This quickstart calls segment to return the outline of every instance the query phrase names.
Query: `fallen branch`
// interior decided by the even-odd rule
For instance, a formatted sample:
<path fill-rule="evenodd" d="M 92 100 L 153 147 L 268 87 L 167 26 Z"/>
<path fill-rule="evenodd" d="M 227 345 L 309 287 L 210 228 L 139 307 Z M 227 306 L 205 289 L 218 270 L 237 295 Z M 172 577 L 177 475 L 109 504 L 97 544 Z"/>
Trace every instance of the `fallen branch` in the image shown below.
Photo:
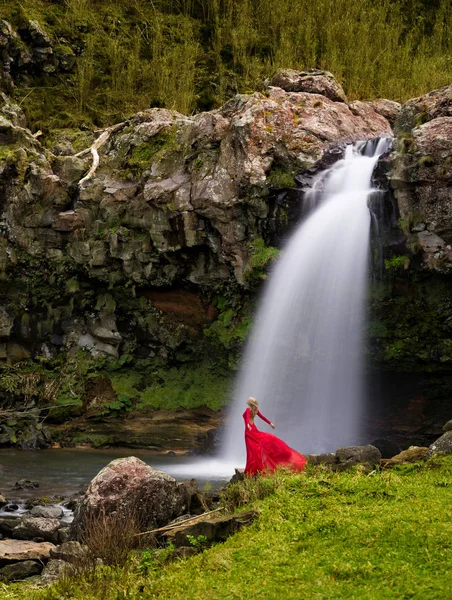
<path fill-rule="evenodd" d="M 89 152 L 91 152 L 93 158 L 93 162 L 91 167 L 87 174 L 80 180 L 78 184 L 79 188 L 82 188 L 83 184 L 87 181 L 93 176 L 99 165 L 100 160 L 98 151 L 108 140 L 111 134 L 121 129 L 126 126 L 126 122 L 122 122 L 106 129 L 100 135 L 91 146 L 91 147 L 81 151 L 74 156 L 79 157 Z"/>
<path fill-rule="evenodd" d="M 135 534 L 135 536 L 139 536 L 156 533 L 163 531 L 169 531 L 185 525 L 190 522 L 200 520 L 207 515 L 220 511 L 225 510 L 224 506 L 216 509 L 209 511 L 195 517 L 190 518 L 183 521 L 162 527 L 152 530 Z"/>

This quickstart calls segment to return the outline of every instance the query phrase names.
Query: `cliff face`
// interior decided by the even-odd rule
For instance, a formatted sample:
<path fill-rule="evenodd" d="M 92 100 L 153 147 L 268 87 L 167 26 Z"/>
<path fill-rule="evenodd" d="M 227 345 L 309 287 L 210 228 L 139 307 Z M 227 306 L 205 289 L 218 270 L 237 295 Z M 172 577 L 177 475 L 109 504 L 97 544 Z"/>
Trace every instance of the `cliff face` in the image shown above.
<path fill-rule="evenodd" d="M 2 241 L 4 331 L 3 358 L 10 360 L 41 351 L 43 342 L 51 354 L 58 348 L 84 347 L 114 356 L 124 352 L 125 339 L 143 337 L 142 353 L 158 345 L 174 350 L 217 316 L 214 292 L 224 286 L 247 292 L 270 252 L 264 242 L 288 224 L 288 199 L 275 191 L 296 186 L 292 176 L 315 165 L 332 142 L 366 139 L 391 132 L 388 121 L 364 103 L 347 104 L 342 98 L 337 102 L 317 93 L 287 92 L 270 86 L 268 93 L 239 96 L 219 110 L 190 117 L 163 109 L 149 109 L 101 133 L 106 142 L 100 147 L 100 165 L 90 178 L 79 184 L 91 165 L 91 153 L 75 151 L 69 137 L 63 131 L 50 149 L 45 149 L 26 127 L 18 107 L 3 99 L 1 123 Z M 131 307 L 122 306 L 122 319 L 127 322 L 128 332 L 118 332 L 116 307 L 121 301 L 116 295 L 130 297 L 139 314 L 127 312 Z M 162 313 L 171 315 L 171 326 L 162 325 Z M 326 76 L 316 75 L 320 85 Z M 92 140 L 85 136 L 88 150 Z"/>
<path fill-rule="evenodd" d="M 189 117 L 164 109 L 148 109 L 101 132 L 61 130 L 43 138 L 30 133 L 20 108 L 3 95 L 0 107 L 0 271 L 0 356 L 11 382 L 0 389 L 4 401 L 17 402 L 19 397 L 51 407 L 50 420 L 59 421 L 84 413 L 97 420 L 135 408 L 219 407 L 226 401 L 228 377 L 250 325 L 253 298 L 269 262 L 278 254 L 271 244 L 289 228 L 292 215 L 299 210 L 294 176 L 310 175 L 336 144 L 391 134 L 390 119 L 398 133 L 388 178 L 399 206 L 406 243 L 387 251 L 385 289 L 372 297 L 371 350 L 375 362 L 391 369 L 443 369 L 452 358 L 452 336 L 438 307 L 452 306 L 448 284 L 452 230 L 449 224 L 451 156 L 450 87 L 400 106 L 387 101 L 348 103 L 342 89 L 327 72 L 301 73 L 285 70 L 268 83 L 267 92 L 238 96 L 218 110 Z M 419 278 L 442 288 L 433 300 L 419 283 Z M 451 359 L 431 354 L 439 339 Z M 98 146 L 99 166 L 90 173 L 93 159 L 89 149 Z M 413 334 L 422 350 L 412 352 Z"/>

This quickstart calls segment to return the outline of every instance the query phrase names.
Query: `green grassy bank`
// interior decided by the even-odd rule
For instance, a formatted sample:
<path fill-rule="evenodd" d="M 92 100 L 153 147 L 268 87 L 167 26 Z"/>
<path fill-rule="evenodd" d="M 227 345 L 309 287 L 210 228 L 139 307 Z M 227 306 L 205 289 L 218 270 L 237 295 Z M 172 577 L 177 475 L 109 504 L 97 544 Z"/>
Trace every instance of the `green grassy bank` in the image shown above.
<path fill-rule="evenodd" d="M 278 474 L 274 477 L 249 481 L 230 488 L 225 498 L 225 503 L 233 508 L 245 500 L 259 512 L 259 518 L 253 525 L 232 537 L 225 543 L 211 548 L 191 558 L 164 566 L 144 561 L 143 554 L 137 553 L 125 568 L 104 567 L 88 579 L 66 580 L 47 590 L 38 591 L 18 586 L 2 587 L 3 600 L 112 599 L 240 599 L 244 598 L 281 599 L 328 599 L 367 600 L 398 599 L 437 600 L 450 598 L 450 570 L 452 566 L 452 456 L 417 464 L 403 465 L 388 471 L 332 473 L 315 466 L 300 475 Z"/>

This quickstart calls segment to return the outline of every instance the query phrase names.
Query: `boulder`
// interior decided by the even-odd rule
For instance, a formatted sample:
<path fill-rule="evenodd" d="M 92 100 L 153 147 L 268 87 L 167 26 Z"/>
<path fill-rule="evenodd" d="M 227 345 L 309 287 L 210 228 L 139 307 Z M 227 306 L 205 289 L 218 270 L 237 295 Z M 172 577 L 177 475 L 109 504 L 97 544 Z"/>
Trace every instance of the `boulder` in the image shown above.
<path fill-rule="evenodd" d="M 88 550 L 86 546 L 82 546 L 79 542 L 75 541 L 68 541 L 54 548 L 50 551 L 50 555 L 52 559 L 64 561 L 70 563 L 75 564 L 81 561 L 85 557 Z"/>
<path fill-rule="evenodd" d="M 136 457 L 128 457 L 114 460 L 101 470 L 91 482 L 84 496 L 77 505 L 71 529 L 72 534 L 78 538 L 82 537 L 86 523 L 91 519 L 113 514 L 122 515 L 124 519 L 136 518 L 143 529 L 150 529 L 164 525 L 185 511 L 185 489 L 172 477 L 147 465 Z"/>
<path fill-rule="evenodd" d="M 60 526 L 59 520 L 54 518 L 33 517 L 29 517 L 23 519 L 18 526 L 15 527 L 13 531 L 13 535 L 15 539 L 28 540 L 35 538 L 41 538 L 46 541 L 56 543 L 58 539 L 58 530 Z"/>
<path fill-rule="evenodd" d="M 335 470 L 344 470 L 355 465 L 361 464 L 373 468 L 381 461 L 381 454 L 377 447 L 370 445 L 364 446 L 354 446 L 339 448 L 336 452 L 336 463 Z"/>
<path fill-rule="evenodd" d="M 24 561 L 6 565 L 0 569 L 0 575 L 10 581 L 17 581 L 25 579 L 32 576 L 39 575 L 43 569 L 43 564 L 35 561 L 29 560 Z"/>
<path fill-rule="evenodd" d="M 336 102 L 342 102 L 347 103 L 347 99 L 344 91 L 342 87 L 330 72 L 318 70 L 304 71 L 299 72 L 291 69 L 279 69 L 269 82 L 271 86 L 278 87 L 288 92 L 303 92 L 319 94 L 328 98 Z"/>
<path fill-rule="evenodd" d="M 393 126 L 401 110 L 402 106 L 400 103 L 391 100 L 385 99 L 380 99 L 375 100 L 368 103 L 372 108 L 376 112 L 384 117 Z"/>
<path fill-rule="evenodd" d="M 305 455 L 308 464 L 314 465 L 318 465 L 322 464 L 327 465 L 332 465 L 336 463 L 336 455 L 333 453 L 326 453 L 322 454 L 309 454 Z"/>
<path fill-rule="evenodd" d="M 435 455 L 439 453 L 452 454 L 452 431 L 448 431 L 442 435 L 442 436 L 429 446 L 428 450 L 425 455 L 425 458 L 428 459 Z"/>
<path fill-rule="evenodd" d="M 47 542 L 41 542 L 23 541 L 15 539 L 10 539 L 6 540 L 0 540 L 0 565 L 21 561 L 32 560 L 45 561 L 49 559 L 51 550 L 55 548 L 54 544 Z"/>
<path fill-rule="evenodd" d="M 37 505 L 39 506 L 34 506 L 30 512 L 30 515 L 34 517 L 50 518 L 55 519 L 61 519 L 64 513 L 62 508 L 59 506 L 43 506 Z"/>
<path fill-rule="evenodd" d="M 45 566 L 42 572 L 41 577 L 41 582 L 44 584 L 49 584 L 54 582 L 66 575 L 70 575 L 72 569 L 70 565 L 66 562 L 62 560 L 54 559 L 50 559 Z"/>
<path fill-rule="evenodd" d="M 0 508 L 4 506 L 8 503 L 6 498 L 2 495 L 0 493 Z"/>
<path fill-rule="evenodd" d="M 447 421 L 443 427 L 443 431 L 445 432 L 452 431 L 452 420 Z"/>

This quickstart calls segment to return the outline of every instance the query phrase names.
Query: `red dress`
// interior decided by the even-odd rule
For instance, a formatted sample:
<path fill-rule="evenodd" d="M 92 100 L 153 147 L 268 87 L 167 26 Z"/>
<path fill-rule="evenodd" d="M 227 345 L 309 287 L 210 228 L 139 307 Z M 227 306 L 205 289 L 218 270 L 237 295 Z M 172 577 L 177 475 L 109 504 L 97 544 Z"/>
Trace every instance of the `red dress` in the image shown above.
<path fill-rule="evenodd" d="M 306 461 L 305 457 L 291 448 L 284 442 L 275 436 L 269 433 L 259 431 L 254 423 L 250 423 L 251 410 L 247 408 L 243 415 L 245 422 L 245 441 L 247 453 L 247 459 L 245 471 L 245 475 L 252 476 L 259 472 L 264 472 L 271 473 L 280 465 L 285 465 L 296 471 L 301 471 L 305 467 Z M 256 415 L 269 424 L 271 423 L 267 418 L 258 411 Z M 252 429 L 248 428 L 249 423 Z"/>

